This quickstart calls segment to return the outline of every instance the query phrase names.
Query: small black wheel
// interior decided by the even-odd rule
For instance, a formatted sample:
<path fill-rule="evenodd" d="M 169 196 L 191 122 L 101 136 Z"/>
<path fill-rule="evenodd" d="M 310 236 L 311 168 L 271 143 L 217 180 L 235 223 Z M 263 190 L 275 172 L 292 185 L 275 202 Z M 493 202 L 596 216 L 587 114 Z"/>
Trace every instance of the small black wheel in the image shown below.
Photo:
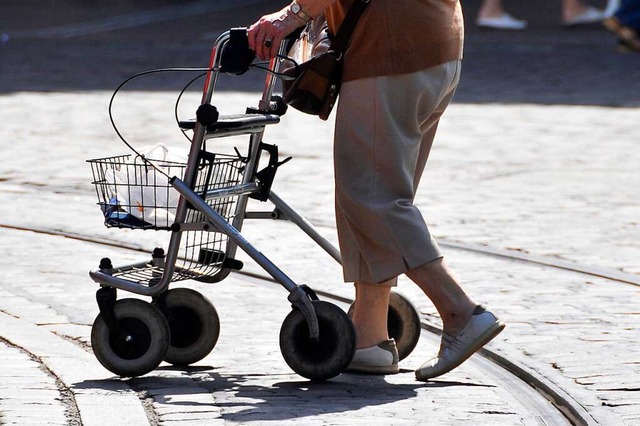
<path fill-rule="evenodd" d="M 216 310 L 210 301 L 197 291 L 186 288 L 178 288 L 167 291 L 161 296 L 164 310 L 166 309 L 167 319 L 171 333 L 171 340 L 169 348 L 164 358 L 165 361 L 174 365 L 186 366 L 202 359 L 212 351 L 218 340 L 220 329 L 220 321 Z"/>
<path fill-rule="evenodd" d="M 390 298 L 388 320 L 388 324 L 389 336 L 395 338 L 400 360 L 406 358 L 415 348 L 419 340 L 421 332 L 421 324 L 419 315 L 416 309 L 408 299 L 398 293 L 392 292 Z"/>
<path fill-rule="evenodd" d="M 170 338 L 170 331 L 166 320 L 160 311 L 154 306 L 144 301 L 137 299 L 121 299 L 115 303 L 114 309 L 115 317 L 121 329 L 121 332 L 109 329 L 101 313 L 97 316 L 92 327 L 91 340 L 93 350 L 96 357 L 103 366 L 115 374 L 125 377 L 131 377 L 143 375 L 153 370 L 161 363 L 169 346 Z"/>
<path fill-rule="evenodd" d="M 286 362 L 297 374 L 314 381 L 324 381 L 336 376 L 342 372 L 349 364 L 355 351 L 355 332 L 350 318 L 338 307 L 330 303 L 322 301 L 312 301 L 319 324 L 319 337 L 317 341 L 310 338 L 308 325 L 304 316 L 299 309 L 294 309 L 285 319 L 280 331 L 280 348 Z"/>
<path fill-rule="evenodd" d="M 421 330 L 420 318 L 417 311 L 410 301 L 403 296 L 395 292 L 391 292 L 389 304 L 388 321 L 388 329 L 389 337 L 395 339 L 400 361 L 405 358 L 415 349 L 419 339 Z M 350 317 L 353 312 L 353 303 L 349 309 L 348 313 Z"/>

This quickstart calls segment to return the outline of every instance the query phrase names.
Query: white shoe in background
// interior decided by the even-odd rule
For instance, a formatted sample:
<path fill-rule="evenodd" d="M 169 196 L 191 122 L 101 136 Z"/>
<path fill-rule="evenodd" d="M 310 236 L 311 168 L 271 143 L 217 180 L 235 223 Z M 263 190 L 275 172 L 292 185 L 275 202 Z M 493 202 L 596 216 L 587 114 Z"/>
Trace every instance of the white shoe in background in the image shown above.
<path fill-rule="evenodd" d="M 485 28 L 501 30 L 524 30 L 528 25 L 526 21 L 517 19 L 506 13 L 499 17 L 485 18 L 477 18 L 476 25 L 481 28 Z"/>
<path fill-rule="evenodd" d="M 613 16 L 619 8 L 621 3 L 621 0 L 608 0 L 607 5 L 604 11 L 605 18 L 607 18 Z"/>

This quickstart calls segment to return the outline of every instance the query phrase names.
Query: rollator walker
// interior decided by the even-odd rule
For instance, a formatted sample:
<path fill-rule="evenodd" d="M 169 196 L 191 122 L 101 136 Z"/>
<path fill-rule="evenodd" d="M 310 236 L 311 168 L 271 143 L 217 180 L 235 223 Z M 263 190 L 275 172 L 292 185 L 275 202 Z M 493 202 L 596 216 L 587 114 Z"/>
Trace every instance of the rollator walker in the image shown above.
<path fill-rule="evenodd" d="M 101 286 L 96 296 L 100 312 L 92 326 L 91 341 L 94 353 L 102 365 L 115 374 L 126 377 L 143 375 L 157 368 L 162 361 L 178 366 L 187 366 L 204 358 L 212 351 L 218 339 L 220 327 L 219 317 L 212 303 L 197 291 L 184 287 L 169 289 L 173 282 L 189 280 L 216 284 L 244 266 L 235 256 L 239 247 L 286 290 L 292 309 L 281 326 L 279 342 L 284 361 L 298 374 L 314 381 L 322 381 L 337 376 L 349 365 L 355 351 L 355 332 L 349 315 L 336 305 L 320 299 L 310 287 L 297 284 L 247 240 L 241 232 L 244 220 L 286 220 L 292 222 L 340 264 L 340 252 L 316 231 L 311 224 L 271 190 L 277 169 L 291 159 L 279 160 L 277 146 L 263 143 L 265 128 L 278 123 L 288 107 L 274 92 L 282 60 L 287 51 L 287 40 L 280 47 L 280 57 L 270 61 L 262 95 L 257 107 L 236 115 L 220 116 L 211 102 L 220 73 L 241 75 L 246 69 L 230 73 L 239 61 L 253 61 L 253 52 L 248 51 L 246 29 L 238 28 L 225 32 L 215 41 L 206 75 L 202 98 L 194 119 L 179 122 L 180 128 L 193 131 L 186 161 L 132 154 L 90 160 L 97 195 L 107 227 L 164 231 L 170 235 L 167 249 L 155 248 L 148 259 L 138 263 L 114 267 L 110 259 L 103 257 L 98 270 L 90 271 L 90 277 Z M 389 314 L 389 335 L 396 339 L 401 360 L 415 348 L 420 332 L 420 320 L 414 307 L 402 296 L 392 292 Z M 235 147 L 230 153 L 208 150 L 217 139 L 240 135 L 249 136 L 244 152 Z M 249 198 L 272 204 L 272 211 L 247 211 Z M 137 298 L 117 298 L 118 290 L 150 297 L 150 302 Z"/>

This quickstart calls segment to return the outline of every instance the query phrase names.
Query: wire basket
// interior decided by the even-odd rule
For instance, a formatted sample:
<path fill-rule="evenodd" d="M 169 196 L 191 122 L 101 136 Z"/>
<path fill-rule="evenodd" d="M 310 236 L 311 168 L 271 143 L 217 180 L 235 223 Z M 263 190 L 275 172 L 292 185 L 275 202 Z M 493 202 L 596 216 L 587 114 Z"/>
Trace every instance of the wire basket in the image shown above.
<path fill-rule="evenodd" d="M 170 185 L 168 176 L 183 179 L 186 163 L 161 160 L 145 159 L 153 163 L 154 167 L 140 157 L 130 154 L 89 160 L 94 177 L 92 183 L 95 187 L 99 205 L 103 213 L 105 226 L 109 227 L 137 229 L 170 230 L 174 223 L 180 194 Z M 243 168 L 243 160 L 239 157 L 211 153 L 203 151 L 198 160 L 198 168 L 193 188 L 196 193 L 205 193 L 210 190 L 237 185 L 240 181 Z M 228 219 L 235 201 L 233 197 L 223 197 L 206 202 L 224 217 Z M 203 215 L 194 210 L 189 210 L 185 222 L 190 223 L 204 221 Z"/>
<path fill-rule="evenodd" d="M 180 194 L 169 184 L 168 175 L 183 179 L 186 163 L 150 160 L 160 171 L 146 163 L 142 158 L 130 154 L 90 160 L 98 202 L 105 218 L 104 222 L 107 227 L 137 229 L 172 230 Z M 191 230 L 181 231 L 179 255 L 171 281 L 200 278 L 214 275 L 221 269 L 226 257 L 228 238 L 226 234 L 217 231 L 212 227 L 193 226 Z M 204 151 L 199 154 L 197 171 L 193 188 L 194 192 L 204 195 L 209 191 L 241 184 L 244 161 L 241 157 L 210 153 Z M 164 267 L 150 262 L 114 270 L 113 275 L 135 282 L 151 285 L 162 276 Z M 233 195 L 210 199 L 204 197 L 207 204 L 228 221 L 236 215 L 237 196 Z M 195 209 L 188 208 L 184 223 L 195 224 L 206 222 L 204 215 Z"/>

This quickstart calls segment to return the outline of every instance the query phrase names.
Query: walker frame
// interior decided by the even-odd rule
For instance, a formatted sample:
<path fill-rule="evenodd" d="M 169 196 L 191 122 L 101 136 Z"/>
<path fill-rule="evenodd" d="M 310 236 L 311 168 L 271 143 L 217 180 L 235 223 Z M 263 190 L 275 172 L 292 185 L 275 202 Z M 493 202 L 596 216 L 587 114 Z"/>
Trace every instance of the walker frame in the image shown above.
<path fill-rule="evenodd" d="M 155 177 L 149 185 L 148 172 L 137 167 L 154 166 L 153 160 L 119 156 L 91 160 L 99 203 L 104 213 L 115 208 L 111 204 L 114 184 L 105 180 L 106 171 L 126 169 L 133 178 L 134 186 L 140 184 L 140 174 L 145 176 L 145 183 L 156 191 L 175 190 L 180 196 L 172 220 L 131 224 L 105 220 L 106 226 L 164 230 L 171 232 L 167 250 L 155 248 L 150 261 L 115 267 L 108 258 L 102 259 L 99 269 L 90 271 L 90 278 L 101 286 L 97 293 L 99 314 L 92 328 L 92 344 L 97 357 L 106 368 L 121 376 L 137 376 L 153 370 L 164 360 L 177 365 L 187 365 L 204 358 L 216 344 L 219 324 L 213 304 L 191 289 L 169 289 L 171 282 L 189 279 L 207 282 L 221 282 L 231 271 L 242 269 L 242 263 L 234 258 L 239 247 L 287 291 L 293 310 L 285 320 L 280 333 L 280 347 L 286 361 L 295 372 L 312 380 L 325 380 L 340 374 L 348 365 L 355 350 L 355 333 L 349 317 L 337 306 L 320 300 L 307 285 L 298 285 L 240 234 L 245 219 L 284 219 L 292 222 L 340 264 L 340 252 L 305 219 L 270 188 L 278 167 L 289 160 L 279 161 L 277 146 L 265 144 L 263 138 L 266 126 L 279 123 L 284 106 L 273 98 L 280 60 L 276 58 L 271 60 L 262 95 L 257 108 L 249 108 L 245 114 L 202 119 L 210 111 L 217 81 L 223 65 L 223 54 L 228 46 L 234 29 L 219 36 L 213 46 L 197 120 L 180 122 L 181 128 L 193 130 L 187 163 L 183 164 L 162 164 L 170 176 L 166 183 L 159 183 Z M 419 319 L 413 307 L 403 298 L 395 297 L 392 305 L 396 325 L 412 350 L 419 335 Z M 240 135 L 250 136 L 246 155 L 213 154 L 204 150 L 205 142 L 212 139 Z M 249 198 L 272 202 L 274 210 L 270 212 L 247 212 Z M 117 300 L 117 290 L 152 297 L 152 304 L 132 299 Z M 177 332 L 193 335 L 184 347 L 174 344 Z M 268 164 L 259 170 L 260 160 L 264 152 L 269 154 Z M 279 55 L 286 55 L 287 43 L 282 42 Z"/>

